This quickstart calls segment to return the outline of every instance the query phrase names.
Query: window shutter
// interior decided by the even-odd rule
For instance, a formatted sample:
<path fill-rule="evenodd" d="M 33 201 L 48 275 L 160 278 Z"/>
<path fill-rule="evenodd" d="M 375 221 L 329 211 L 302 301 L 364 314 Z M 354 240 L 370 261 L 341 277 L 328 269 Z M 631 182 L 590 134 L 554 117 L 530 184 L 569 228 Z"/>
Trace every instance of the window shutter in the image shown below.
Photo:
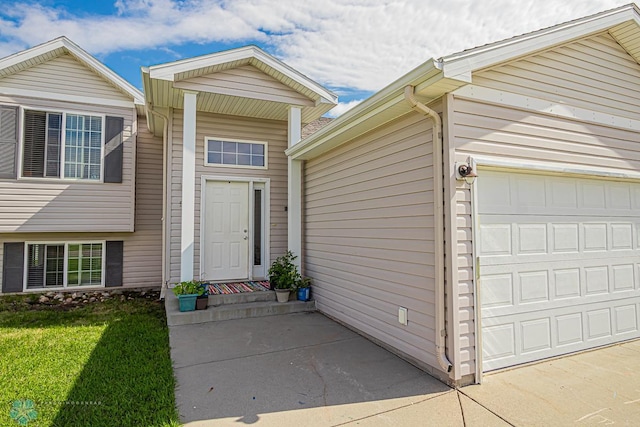
<path fill-rule="evenodd" d="M 18 107 L 0 106 L 0 178 L 14 179 L 17 177 L 16 168 L 18 129 Z"/>
<path fill-rule="evenodd" d="M 113 183 L 122 183 L 123 152 L 123 135 L 124 119 L 121 117 L 115 117 L 107 116 L 105 130 L 105 149 L 104 172 L 104 182 Z"/>
<path fill-rule="evenodd" d="M 123 282 L 123 241 L 106 241 L 106 262 L 105 283 L 105 287 L 117 287 L 122 286 Z"/>
<path fill-rule="evenodd" d="M 28 177 L 44 177 L 44 171 L 45 146 L 46 136 L 46 112 L 27 110 L 25 112 L 24 135 L 23 164 L 23 176 Z"/>
<path fill-rule="evenodd" d="M 2 293 L 17 292 L 23 292 L 24 262 L 24 242 L 8 242 L 4 244 L 3 268 L 2 287 Z"/>

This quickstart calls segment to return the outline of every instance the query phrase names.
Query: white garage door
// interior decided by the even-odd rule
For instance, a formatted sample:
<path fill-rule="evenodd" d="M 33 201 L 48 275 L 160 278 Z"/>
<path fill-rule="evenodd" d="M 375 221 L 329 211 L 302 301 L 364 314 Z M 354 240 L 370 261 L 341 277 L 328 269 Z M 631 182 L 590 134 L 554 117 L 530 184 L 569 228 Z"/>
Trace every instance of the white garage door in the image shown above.
<path fill-rule="evenodd" d="M 639 337 L 640 285 L 640 256 L 639 241 L 640 219 L 640 184 L 602 180 L 488 171 L 483 171 L 477 183 L 479 224 L 478 252 L 480 263 L 480 288 L 483 364 L 484 371 L 500 368 Z"/>

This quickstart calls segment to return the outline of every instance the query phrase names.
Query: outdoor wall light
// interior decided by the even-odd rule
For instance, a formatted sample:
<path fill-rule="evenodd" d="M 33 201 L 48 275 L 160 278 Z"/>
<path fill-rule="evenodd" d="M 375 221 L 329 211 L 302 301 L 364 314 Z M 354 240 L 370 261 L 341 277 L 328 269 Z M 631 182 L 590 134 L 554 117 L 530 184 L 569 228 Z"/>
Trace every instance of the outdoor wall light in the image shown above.
<path fill-rule="evenodd" d="M 472 185 L 477 177 L 478 176 L 475 167 L 473 160 L 469 158 L 467 163 L 455 163 L 456 179 L 459 180 L 464 180 L 468 185 Z"/>

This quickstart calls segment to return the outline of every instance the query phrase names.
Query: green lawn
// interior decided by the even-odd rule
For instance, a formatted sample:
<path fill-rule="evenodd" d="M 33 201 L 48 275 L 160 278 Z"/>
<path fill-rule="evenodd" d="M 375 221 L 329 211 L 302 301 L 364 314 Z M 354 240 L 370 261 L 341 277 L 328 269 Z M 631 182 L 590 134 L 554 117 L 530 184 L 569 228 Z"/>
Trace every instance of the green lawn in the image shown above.
<path fill-rule="evenodd" d="M 169 349 L 168 334 L 163 305 L 154 297 L 130 294 L 134 299 L 111 298 L 104 301 L 73 306 L 33 304 L 39 296 L 0 296 L 0 426 L 20 425 L 9 415 L 15 402 L 33 401 L 38 415 L 26 423 L 30 426 L 179 426 L 174 396 L 174 381 Z"/>

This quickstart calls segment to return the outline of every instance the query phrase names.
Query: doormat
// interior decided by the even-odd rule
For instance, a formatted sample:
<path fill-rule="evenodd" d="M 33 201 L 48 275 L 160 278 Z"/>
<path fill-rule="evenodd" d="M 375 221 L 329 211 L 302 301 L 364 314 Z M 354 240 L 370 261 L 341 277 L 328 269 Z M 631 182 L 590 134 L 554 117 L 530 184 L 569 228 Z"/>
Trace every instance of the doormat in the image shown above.
<path fill-rule="evenodd" d="M 209 295 L 215 295 L 230 294 L 254 292 L 265 291 L 271 290 L 269 281 L 249 281 L 245 282 L 228 283 L 210 284 L 208 287 L 208 291 Z"/>

